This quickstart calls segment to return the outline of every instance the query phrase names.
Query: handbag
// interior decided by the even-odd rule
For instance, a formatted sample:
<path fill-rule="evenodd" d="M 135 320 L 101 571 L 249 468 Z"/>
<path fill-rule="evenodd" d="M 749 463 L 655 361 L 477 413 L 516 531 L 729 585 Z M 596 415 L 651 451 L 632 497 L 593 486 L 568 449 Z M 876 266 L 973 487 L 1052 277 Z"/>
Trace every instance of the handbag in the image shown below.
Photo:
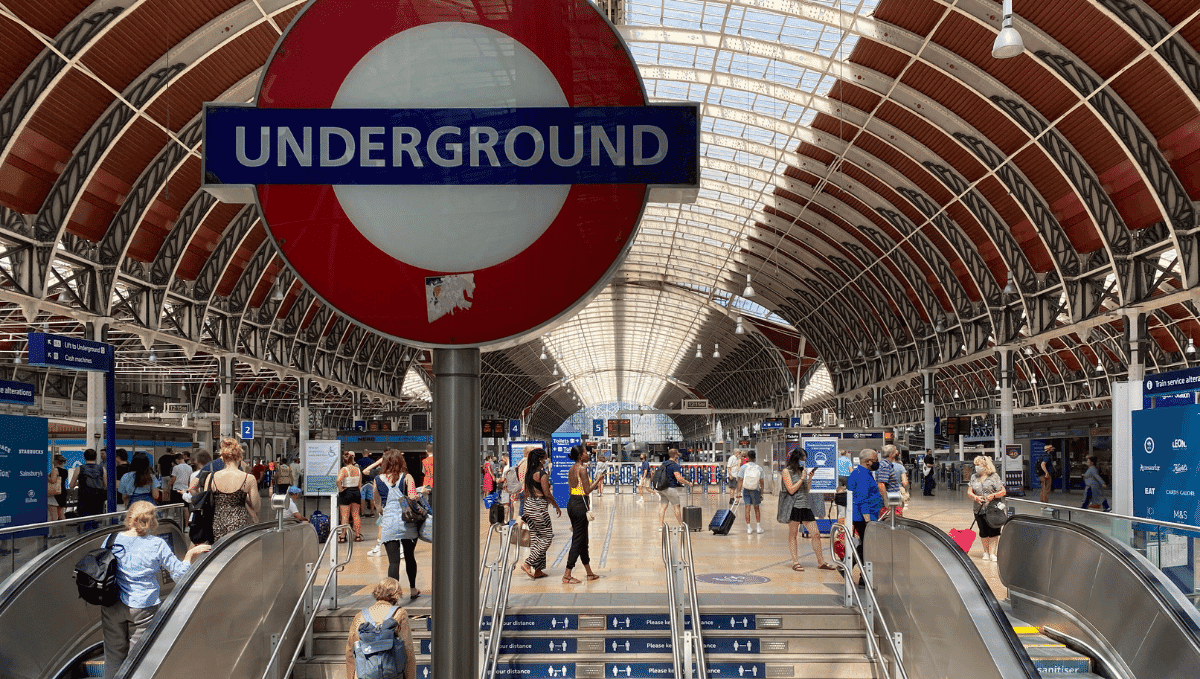
<path fill-rule="evenodd" d="M 48 495 L 53 496 L 61 494 L 62 490 L 62 483 L 60 478 L 59 480 L 51 482 L 48 481 Z"/>
<path fill-rule="evenodd" d="M 428 515 L 421 525 L 419 531 L 419 540 L 429 543 L 433 543 L 433 519 L 432 515 Z"/>
<path fill-rule="evenodd" d="M 996 499 L 989 502 L 982 512 L 984 519 L 989 526 L 994 529 L 1002 528 L 1008 519 L 1007 507 L 1005 502 L 1001 499 Z"/>
<path fill-rule="evenodd" d="M 487 494 L 484 498 L 484 502 L 485 508 L 490 509 L 494 505 L 500 501 L 500 491 L 495 491 Z"/>
<path fill-rule="evenodd" d="M 404 500 L 404 506 L 402 512 L 402 520 L 407 523 L 422 524 L 426 521 L 430 514 L 422 501 L 412 501 L 405 497 Z"/>
<path fill-rule="evenodd" d="M 188 528 L 190 541 L 194 544 L 212 544 L 213 536 L 214 499 L 212 494 L 211 483 L 212 472 L 202 472 L 199 477 L 200 490 L 193 496 Z"/>
<path fill-rule="evenodd" d="M 523 520 L 518 520 L 514 526 L 510 535 L 510 544 L 516 544 L 520 547 L 530 547 L 530 531 Z"/>
<path fill-rule="evenodd" d="M 595 515 L 591 508 L 590 496 L 585 496 L 585 506 L 587 510 L 585 515 L 588 522 L 595 520 Z"/>

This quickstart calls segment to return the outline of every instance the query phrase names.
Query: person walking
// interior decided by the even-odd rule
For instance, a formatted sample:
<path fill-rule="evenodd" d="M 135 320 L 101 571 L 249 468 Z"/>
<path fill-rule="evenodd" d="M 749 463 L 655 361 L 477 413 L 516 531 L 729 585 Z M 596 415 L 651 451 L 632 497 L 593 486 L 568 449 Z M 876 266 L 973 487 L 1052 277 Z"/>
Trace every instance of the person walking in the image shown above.
<path fill-rule="evenodd" d="M 387 449 L 379 460 L 369 465 L 365 471 L 369 473 L 378 466 L 380 470 L 375 476 L 377 483 L 386 489 L 386 499 L 381 511 L 380 538 L 388 559 L 388 577 L 399 580 L 399 560 L 404 559 L 410 589 L 410 600 L 415 600 L 421 593 L 416 586 L 418 568 L 415 551 L 419 536 L 420 525 L 403 521 L 403 513 L 407 502 L 420 502 L 420 494 L 414 478 L 408 472 L 405 457 L 396 449 Z"/>
<path fill-rule="evenodd" d="M 103 466 L 97 463 L 97 453 L 95 449 L 89 448 L 84 451 L 84 464 L 76 467 L 73 471 L 69 487 L 77 491 L 78 508 L 77 512 L 79 516 L 90 516 L 104 513 L 105 505 L 107 498 L 107 486 L 106 471 Z"/>
<path fill-rule="evenodd" d="M 572 576 L 572 571 L 577 561 L 582 563 L 589 581 L 598 580 L 601 576 L 593 572 L 590 566 L 589 542 L 589 527 L 587 499 L 592 492 L 598 491 L 602 492 L 604 476 L 598 475 L 594 481 L 589 477 L 587 467 L 590 457 L 588 450 L 583 446 L 573 446 L 569 454 L 570 458 L 574 463 L 568 474 L 570 493 L 567 512 L 572 526 L 572 538 L 565 571 L 562 578 L 563 584 L 578 584 L 582 581 Z"/>
<path fill-rule="evenodd" d="M 275 494 L 279 495 L 288 492 L 288 489 L 296 484 L 296 480 L 291 466 L 284 461 L 281 456 L 276 466 L 275 485 Z"/>
<path fill-rule="evenodd" d="M 61 464 L 65 464 L 65 457 L 55 453 L 54 464 L 46 478 L 47 482 L 47 495 L 48 521 L 57 521 L 65 518 L 67 476 L 65 470 L 62 469 Z M 61 457 L 63 462 L 58 462 Z"/>
<path fill-rule="evenodd" d="M 181 561 L 161 537 L 148 534 L 158 525 L 155 504 L 145 501 L 137 501 L 132 504 L 125 518 L 125 530 L 116 535 L 112 549 L 117 561 L 116 579 L 120 594 L 116 604 L 100 608 L 104 645 L 104 679 L 113 679 L 131 650 L 137 646 L 161 603 L 159 573 L 165 569 L 176 582 L 186 572 L 197 556 L 212 548 L 208 545 L 197 545 L 188 550 Z"/>
<path fill-rule="evenodd" d="M 428 494 L 431 496 L 434 484 L 434 453 L 432 444 L 426 444 L 425 456 L 422 462 L 422 469 L 423 473 L 422 486 L 428 489 Z"/>
<path fill-rule="evenodd" d="M 764 532 L 761 526 L 761 513 L 762 481 L 765 473 L 761 466 L 756 463 L 756 451 L 750 450 L 747 455 L 748 461 L 740 467 L 737 474 L 739 482 L 738 489 L 741 494 L 745 506 L 747 534 L 756 532 L 760 534 Z M 750 522 L 751 506 L 754 510 L 754 520 L 757 528 L 753 530 Z"/>
<path fill-rule="evenodd" d="M 144 455 L 135 455 L 130 466 L 130 471 L 120 478 L 117 491 L 126 498 L 126 508 L 130 507 L 137 502 L 146 502 L 155 503 L 154 492 L 154 479 L 149 458 Z"/>
<path fill-rule="evenodd" d="M 682 477 L 682 468 L 678 461 L 680 453 L 676 447 L 668 450 L 668 459 L 662 463 L 665 467 L 664 474 L 667 479 L 667 487 L 660 492 L 660 512 L 659 521 L 660 525 L 664 524 L 667 506 L 672 506 L 677 522 L 682 525 L 681 503 L 683 494 L 682 489 L 685 485 L 689 487 L 695 485 Z"/>
<path fill-rule="evenodd" d="M 974 472 L 969 481 L 968 494 L 974 503 L 974 512 L 983 548 L 982 561 L 996 561 L 995 552 L 995 543 L 1001 532 L 1001 528 L 993 528 L 986 520 L 985 514 L 988 504 L 992 501 L 1006 496 L 1007 491 L 1002 479 L 997 472 L 991 457 L 987 456 L 977 456 L 974 460 Z"/>
<path fill-rule="evenodd" d="M 934 496 L 935 475 L 934 474 L 934 459 L 930 450 L 927 449 L 924 457 L 922 461 L 923 493 L 924 496 Z"/>
<path fill-rule="evenodd" d="M 351 523 L 356 542 L 362 541 L 361 530 L 361 495 L 360 486 L 363 476 L 355 461 L 353 452 L 348 450 L 342 453 L 342 466 L 336 478 L 336 487 L 338 491 L 338 501 L 340 517 L 340 524 Z M 339 541 L 344 541 L 344 537 L 339 536 Z"/>
<path fill-rule="evenodd" d="M 372 623 L 380 624 L 390 617 L 396 620 L 395 637 L 404 647 L 406 663 L 400 676 L 406 679 L 417 679 L 416 652 L 407 611 L 397 604 L 401 592 L 400 585 L 395 578 L 387 577 L 376 584 L 372 592 L 374 604 L 356 614 L 351 623 L 346 643 L 345 666 L 345 679 L 358 679 L 355 655 L 355 646 L 359 640 L 359 629 L 366 621 L 369 614 Z"/>
<path fill-rule="evenodd" d="M 851 519 L 854 530 L 858 537 L 856 550 L 860 564 L 865 562 L 864 553 L 865 535 L 868 522 L 878 519 L 883 503 L 879 485 L 875 479 L 875 472 L 880 466 L 878 454 L 875 450 L 867 448 L 859 452 L 859 465 L 850 472 L 847 482 L 847 489 L 852 494 Z M 866 583 L 861 568 L 857 587 L 865 589 Z"/>
<path fill-rule="evenodd" d="M 644 503 L 644 492 L 648 491 L 654 492 L 650 486 L 651 474 L 650 464 L 646 454 L 642 453 L 640 456 L 640 462 L 637 487 L 638 493 L 638 503 Z"/>
<path fill-rule="evenodd" d="M 170 478 L 169 503 L 175 504 L 184 502 L 184 495 L 188 490 L 193 470 L 190 464 L 185 462 L 184 456 L 182 452 L 174 454 L 174 463 L 171 469 Z"/>
<path fill-rule="evenodd" d="M 727 461 L 725 467 L 725 476 L 724 480 L 726 489 L 732 491 L 736 486 L 737 473 L 743 463 L 742 451 L 738 450 L 734 450 Z"/>
<path fill-rule="evenodd" d="M 781 477 L 782 483 L 780 494 L 777 523 L 788 523 L 788 542 L 792 560 L 792 569 L 801 573 L 804 569 L 799 563 L 798 552 L 798 540 L 799 526 L 803 524 L 809 534 L 814 554 L 818 562 L 818 568 L 824 570 L 836 570 L 824 560 L 821 538 L 811 506 L 812 497 L 809 493 L 812 478 L 816 471 L 816 466 L 806 472 L 804 465 L 806 458 L 806 452 L 800 448 L 791 452 Z"/>
<path fill-rule="evenodd" d="M 1054 465 L 1053 458 L 1055 450 L 1054 445 L 1048 444 L 1043 447 L 1044 456 L 1038 463 L 1038 473 L 1040 484 L 1040 493 L 1039 500 L 1043 503 L 1048 503 L 1053 483 L 1053 473 Z"/>
<path fill-rule="evenodd" d="M 1087 467 L 1083 479 L 1085 486 L 1085 498 L 1081 507 L 1085 509 L 1092 508 L 1098 508 L 1102 505 L 1104 512 L 1110 512 L 1111 508 L 1105 495 L 1104 490 L 1107 486 L 1102 477 L 1097 466 L 1098 458 L 1094 455 L 1089 455 L 1086 459 Z"/>
<path fill-rule="evenodd" d="M 526 495 L 523 518 L 530 530 L 530 551 L 528 557 L 521 565 L 521 569 L 532 579 L 545 578 L 546 554 L 553 540 L 553 530 L 548 510 L 549 505 L 554 505 L 557 516 L 561 517 L 562 513 L 553 496 L 548 475 L 545 470 L 546 452 L 541 448 L 535 448 L 527 453 L 526 459 L 528 460 L 525 488 Z"/>
<path fill-rule="evenodd" d="M 260 498 L 254 476 L 241 470 L 240 466 L 243 459 L 243 451 L 239 442 L 232 437 L 226 437 L 221 440 L 220 455 L 223 466 L 221 470 L 211 474 L 206 480 L 206 486 L 213 492 L 213 536 L 214 542 L 257 521 L 258 502 Z"/>

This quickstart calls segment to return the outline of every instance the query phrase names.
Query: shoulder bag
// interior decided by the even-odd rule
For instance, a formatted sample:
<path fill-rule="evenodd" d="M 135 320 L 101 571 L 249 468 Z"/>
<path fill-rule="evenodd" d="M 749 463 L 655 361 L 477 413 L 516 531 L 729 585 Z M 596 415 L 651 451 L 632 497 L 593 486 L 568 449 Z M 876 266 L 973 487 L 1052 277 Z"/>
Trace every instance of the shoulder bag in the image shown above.
<path fill-rule="evenodd" d="M 211 486 L 212 472 L 205 471 L 200 473 L 198 478 L 200 490 L 193 496 L 191 506 L 191 515 L 189 519 L 189 538 L 193 544 L 211 544 L 213 540 L 213 526 L 214 504 L 213 492 Z"/>
<path fill-rule="evenodd" d="M 987 504 L 982 513 L 984 519 L 991 528 L 998 529 L 1004 526 L 1008 519 L 1008 515 L 1006 503 L 1001 499 L 995 499 Z"/>
<path fill-rule="evenodd" d="M 419 525 L 424 523 L 429 516 L 429 514 L 422 502 L 409 499 L 407 495 L 407 486 L 405 482 L 408 477 L 405 477 L 401 482 L 398 489 L 403 495 L 404 506 L 402 512 L 402 520 L 406 522 Z"/>

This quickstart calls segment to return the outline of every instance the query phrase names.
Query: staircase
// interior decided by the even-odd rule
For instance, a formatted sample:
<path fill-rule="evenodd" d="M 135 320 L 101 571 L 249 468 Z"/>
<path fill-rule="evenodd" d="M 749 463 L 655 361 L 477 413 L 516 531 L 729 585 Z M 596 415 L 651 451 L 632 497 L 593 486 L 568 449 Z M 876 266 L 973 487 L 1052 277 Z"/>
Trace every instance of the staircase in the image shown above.
<path fill-rule="evenodd" d="M 511 597 L 495 677 L 577 677 L 581 679 L 635 679 L 673 676 L 671 636 L 665 595 L 605 594 L 587 595 L 547 594 Z M 864 679 L 878 676 L 874 661 L 867 658 L 867 643 L 861 619 L 854 609 L 843 608 L 833 594 L 796 597 L 797 602 L 767 603 L 769 596 L 701 595 L 701 620 L 710 677 L 821 679 Z M 300 661 L 294 673 L 295 679 L 344 679 L 345 641 L 352 618 L 368 602 L 365 598 L 337 611 L 327 612 L 316 619 L 313 657 Z M 430 646 L 429 607 L 410 608 L 417 656 L 418 679 L 429 679 Z M 463 639 L 463 651 L 476 652 L 477 639 Z"/>
<path fill-rule="evenodd" d="M 1053 640 L 1036 627 L 1030 626 L 1009 616 L 1013 628 L 1043 679 L 1064 679 L 1069 676 L 1073 679 L 1101 679 L 1100 675 L 1093 673 L 1093 659 L 1084 654 L 1073 651 L 1064 644 Z"/>

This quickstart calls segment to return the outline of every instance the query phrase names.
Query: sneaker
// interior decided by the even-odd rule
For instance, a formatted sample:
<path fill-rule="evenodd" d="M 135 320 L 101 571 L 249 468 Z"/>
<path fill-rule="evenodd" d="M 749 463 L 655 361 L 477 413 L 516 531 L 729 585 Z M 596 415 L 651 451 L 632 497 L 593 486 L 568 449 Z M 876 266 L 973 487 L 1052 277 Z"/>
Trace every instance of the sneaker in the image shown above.
<path fill-rule="evenodd" d="M 748 535 L 753 533 L 752 527 L 748 524 L 747 525 L 747 529 L 746 531 Z"/>
<path fill-rule="evenodd" d="M 381 547 L 382 546 L 378 545 L 367 552 L 367 556 L 381 556 Z"/>
<path fill-rule="evenodd" d="M 637 503 L 644 503 L 644 499 L 643 497 L 639 497 L 637 501 Z"/>
<path fill-rule="evenodd" d="M 761 526 L 762 525 L 759 525 L 756 530 L 756 533 L 762 534 L 764 531 Z"/>

